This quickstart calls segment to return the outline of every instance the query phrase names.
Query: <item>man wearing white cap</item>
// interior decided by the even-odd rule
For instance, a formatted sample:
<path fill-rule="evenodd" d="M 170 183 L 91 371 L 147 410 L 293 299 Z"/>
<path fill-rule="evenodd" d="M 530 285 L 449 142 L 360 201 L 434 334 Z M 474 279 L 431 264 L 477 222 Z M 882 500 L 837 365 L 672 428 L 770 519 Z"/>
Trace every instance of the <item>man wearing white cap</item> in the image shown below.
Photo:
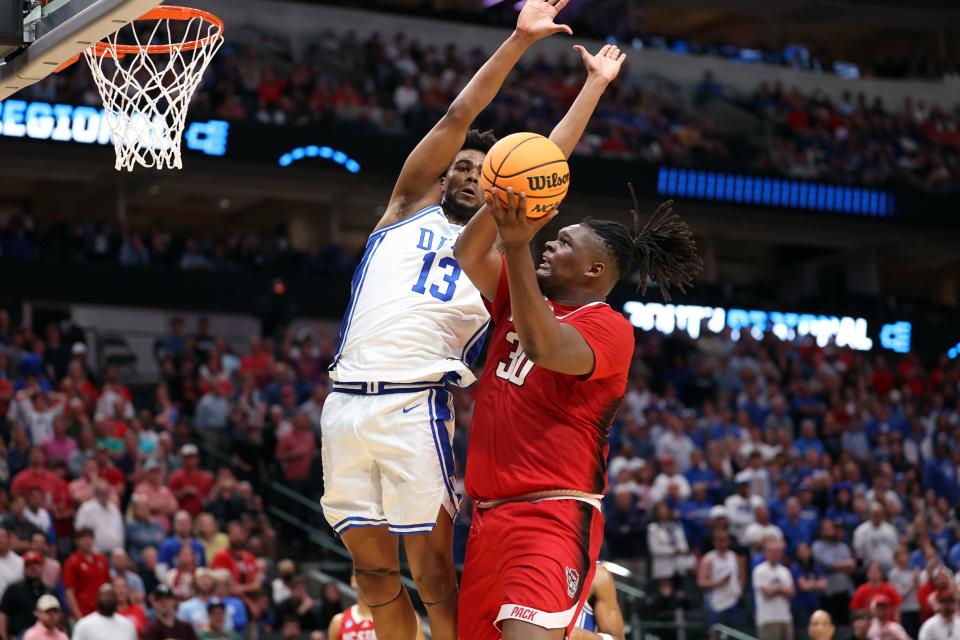
<path fill-rule="evenodd" d="M 725 504 L 730 520 L 732 532 L 740 545 L 747 546 L 746 533 L 747 527 L 755 521 L 755 510 L 760 506 L 765 504 L 764 500 L 758 496 L 752 494 L 750 477 L 740 472 L 735 478 L 737 492 L 726 499 Z"/>
<path fill-rule="evenodd" d="M 36 623 L 25 632 L 22 640 L 68 640 L 67 636 L 59 627 L 62 615 L 59 601 L 53 595 L 45 594 L 38 598 L 35 609 Z"/>

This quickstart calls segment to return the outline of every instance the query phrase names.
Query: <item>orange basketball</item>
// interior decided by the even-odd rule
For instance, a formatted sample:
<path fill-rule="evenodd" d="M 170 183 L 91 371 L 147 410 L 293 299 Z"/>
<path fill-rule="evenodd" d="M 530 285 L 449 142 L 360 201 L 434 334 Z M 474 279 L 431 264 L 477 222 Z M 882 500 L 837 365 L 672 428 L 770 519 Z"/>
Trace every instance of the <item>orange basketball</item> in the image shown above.
<path fill-rule="evenodd" d="M 488 152 L 483 163 L 481 179 L 485 193 L 490 193 L 496 186 L 501 202 L 506 205 L 506 187 L 512 187 L 515 194 L 525 192 L 527 203 L 527 217 L 538 218 L 550 212 L 562 202 L 568 191 L 570 180 L 569 168 L 565 156 L 558 146 L 544 136 L 534 133 L 525 132 L 512 134 L 498 141 Z"/>

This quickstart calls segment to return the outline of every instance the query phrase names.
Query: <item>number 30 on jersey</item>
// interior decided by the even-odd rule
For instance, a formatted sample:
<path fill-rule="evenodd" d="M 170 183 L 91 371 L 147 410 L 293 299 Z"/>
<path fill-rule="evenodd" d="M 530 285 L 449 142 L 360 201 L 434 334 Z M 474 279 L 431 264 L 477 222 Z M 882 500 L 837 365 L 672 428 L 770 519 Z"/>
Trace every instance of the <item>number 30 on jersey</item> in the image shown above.
<path fill-rule="evenodd" d="M 505 338 L 508 343 L 516 346 L 508 355 L 506 361 L 501 361 L 497 364 L 496 373 L 497 377 L 508 381 L 518 386 L 522 386 L 535 363 L 528 358 L 523 351 L 516 332 L 511 331 L 506 334 Z"/>

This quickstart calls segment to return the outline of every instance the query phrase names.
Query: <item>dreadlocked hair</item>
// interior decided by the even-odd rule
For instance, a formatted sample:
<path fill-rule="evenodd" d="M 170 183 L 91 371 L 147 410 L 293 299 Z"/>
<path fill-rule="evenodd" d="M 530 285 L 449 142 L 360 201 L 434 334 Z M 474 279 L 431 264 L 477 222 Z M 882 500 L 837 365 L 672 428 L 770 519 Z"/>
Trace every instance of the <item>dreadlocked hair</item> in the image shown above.
<path fill-rule="evenodd" d="M 645 295 L 648 278 L 657 284 L 665 301 L 670 301 L 670 289 L 675 287 L 683 293 L 703 267 L 703 263 L 697 252 L 696 244 L 692 232 L 686 223 L 673 212 L 673 201 L 667 201 L 661 204 L 647 222 L 641 227 L 638 201 L 632 184 L 628 184 L 634 206 L 631 211 L 634 221 L 634 230 L 632 234 L 623 224 L 607 220 L 586 219 L 583 224 L 591 229 L 605 244 L 616 260 L 618 272 L 621 278 L 628 273 L 631 262 L 638 264 L 639 282 L 636 289 Z"/>
<path fill-rule="evenodd" d="M 466 138 L 460 150 L 475 150 L 483 153 L 487 153 L 497 141 L 497 138 L 491 129 L 482 132 L 477 129 L 470 129 L 467 133 Z"/>

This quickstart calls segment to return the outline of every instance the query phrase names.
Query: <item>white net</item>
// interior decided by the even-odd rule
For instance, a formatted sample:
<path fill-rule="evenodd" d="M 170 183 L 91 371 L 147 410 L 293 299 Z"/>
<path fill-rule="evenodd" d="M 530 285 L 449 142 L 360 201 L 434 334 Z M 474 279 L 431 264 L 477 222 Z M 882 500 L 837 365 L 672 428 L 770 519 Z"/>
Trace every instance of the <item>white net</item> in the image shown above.
<path fill-rule="evenodd" d="M 106 121 L 110 129 L 116 152 L 115 169 L 132 171 L 135 165 L 156 169 L 182 168 L 181 141 L 185 126 L 187 107 L 210 61 L 223 43 L 222 27 L 200 15 L 185 14 L 174 17 L 166 11 L 180 8 L 163 7 L 126 26 L 97 45 L 86 50 L 84 54 L 104 103 Z"/>

